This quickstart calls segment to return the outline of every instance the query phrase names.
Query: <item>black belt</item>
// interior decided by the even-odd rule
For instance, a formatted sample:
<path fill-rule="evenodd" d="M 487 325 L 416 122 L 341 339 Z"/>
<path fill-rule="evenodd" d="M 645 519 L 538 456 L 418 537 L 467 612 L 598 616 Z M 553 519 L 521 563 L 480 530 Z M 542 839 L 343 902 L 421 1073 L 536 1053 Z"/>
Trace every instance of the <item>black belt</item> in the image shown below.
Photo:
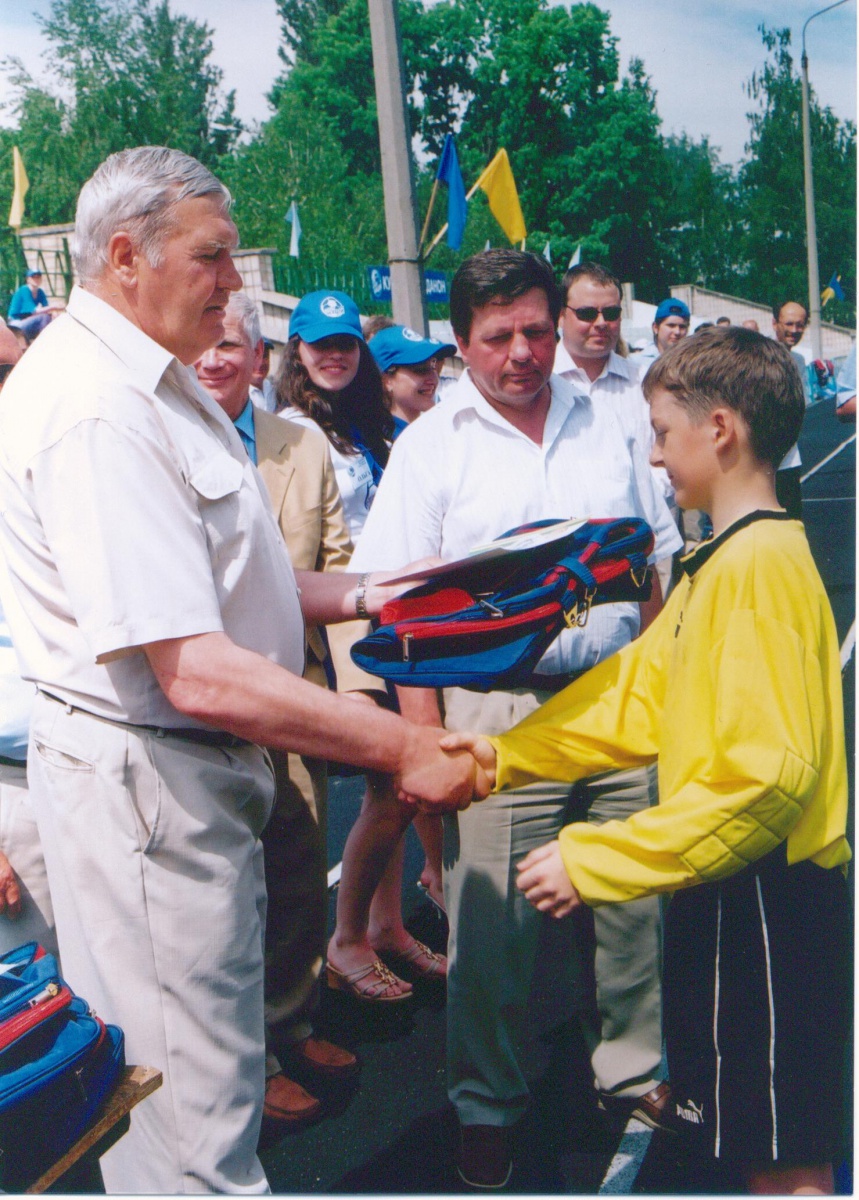
<path fill-rule="evenodd" d="M 525 686 L 530 689 L 546 691 L 556 693 L 564 689 L 583 675 L 585 671 L 580 671 L 567 674 L 545 674 L 533 673 Z"/>
<path fill-rule="evenodd" d="M 209 747 L 235 749 L 255 745 L 248 740 L 223 731 L 189 728 L 174 728 L 130 723 L 91 712 L 62 699 L 42 689 L 38 689 L 42 695 L 72 711 L 76 711 L 93 719 L 136 732 L 147 733 L 160 738 L 170 737 Z"/>

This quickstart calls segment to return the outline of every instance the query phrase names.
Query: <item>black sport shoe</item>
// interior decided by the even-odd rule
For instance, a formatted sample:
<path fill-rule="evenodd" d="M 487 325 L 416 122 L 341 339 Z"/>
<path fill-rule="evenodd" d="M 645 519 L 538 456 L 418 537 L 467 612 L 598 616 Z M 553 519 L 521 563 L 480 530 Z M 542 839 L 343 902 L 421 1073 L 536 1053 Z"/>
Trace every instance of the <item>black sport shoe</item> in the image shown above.
<path fill-rule="evenodd" d="M 505 1127 L 486 1125 L 462 1125 L 460 1131 L 460 1148 L 457 1160 L 457 1172 L 461 1180 L 470 1187 L 483 1190 L 501 1189 L 508 1183 L 512 1170 L 512 1156 L 510 1148 L 510 1131 Z"/>

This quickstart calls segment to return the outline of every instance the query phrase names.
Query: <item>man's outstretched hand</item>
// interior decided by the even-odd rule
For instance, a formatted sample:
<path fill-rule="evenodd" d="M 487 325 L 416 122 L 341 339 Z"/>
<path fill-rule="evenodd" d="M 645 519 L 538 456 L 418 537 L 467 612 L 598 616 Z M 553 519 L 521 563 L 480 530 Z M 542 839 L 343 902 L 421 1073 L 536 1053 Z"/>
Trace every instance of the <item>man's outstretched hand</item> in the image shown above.
<path fill-rule="evenodd" d="M 444 750 L 440 742 L 440 729 L 436 726 L 409 725 L 405 743 L 401 752 L 401 765 L 396 777 L 400 799 L 410 802 L 426 813 L 445 813 L 467 808 L 472 800 L 483 800 L 491 790 L 491 781 L 481 766 L 467 749 Z"/>
<path fill-rule="evenodd" d="M 566 871 L 560 851 L 559 842 L 555 840 L 533 850 L 517 864 L 517 886 L 536 909 L 557 918 L 565 917 L 576 907 L 581 904 L 581 900 Z"/>

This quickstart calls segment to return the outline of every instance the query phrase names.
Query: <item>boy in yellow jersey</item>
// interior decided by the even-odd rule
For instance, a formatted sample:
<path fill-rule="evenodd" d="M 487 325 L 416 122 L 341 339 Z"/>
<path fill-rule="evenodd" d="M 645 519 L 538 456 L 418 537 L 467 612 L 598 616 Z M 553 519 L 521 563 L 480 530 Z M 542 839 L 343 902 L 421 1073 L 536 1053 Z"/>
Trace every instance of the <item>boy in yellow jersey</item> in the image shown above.
<path fill-rule="evenodd" d="M 582 902 L 591 906 L 673 892 L 665 928 L 664 1022 L 674 1121 L 702 1152 L 740 1165 L 752 1193 L 832 1193 L 832 1160 L 841 1126 L 841 1078 L 850 1013 L 850 907 L 845 877 L 847 793 L 840 666 L 836 628 L 800 522 L 789 519 L 775 498 L 775 470 L 799 432 L 805 405 L 800 381 L 786 349 L 750 330 L 734 327 L 707 330 L 680 343 L 654 362 L 643 383 L 656 436 L 651 462 L 667 469 L 680 507 L 705 510 L 712 518 L 715 535 L 683 560 L 684 575 L 658 619 L 639 639 L 583 676 L 502 737 L 450 734 L 442 744 L 468 747 L 495 778 L 496 791 L 546 778 L 576 780 L 599 772 L 658 761 L 660 803 L 621 822 L 568 824 L 557 840 L 531 851 L 520 863 L 518 885 L 535 907 L 561 918 Z"/>

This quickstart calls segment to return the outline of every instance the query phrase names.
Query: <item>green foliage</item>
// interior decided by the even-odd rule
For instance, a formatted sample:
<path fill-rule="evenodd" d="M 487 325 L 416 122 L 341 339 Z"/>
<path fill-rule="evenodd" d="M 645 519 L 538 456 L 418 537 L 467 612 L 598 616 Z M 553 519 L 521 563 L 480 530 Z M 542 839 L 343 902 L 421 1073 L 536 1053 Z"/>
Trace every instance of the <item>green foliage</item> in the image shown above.
<path fill-rule="evenodd" d="M 739 173 L 741 218 L 745 229 L 735 290 L 740 294 L 769 299 L 804 299 L 809 295 L 806 259 L 801 113 L 801 81 L 790 52 L 790 29 L 770 30 L 761 25 L 761 34 L 769 56 L 762 69 L 754 74 L 747 89 L 756 106 L 749 114 L 750 130 L 747 157 Z M 842 286 L 850 302 L 826 306 L 825 317 L 851 323 L 855 320 L 856 140 L 853 122 L 839 121 L 829 108 L 822 108 L 811 93 L 810 113 L 817 233 L 822 288 L 836 269 L 841 272 Z"/>
<path fill-rule="evenodd" d="M 55 93 L 38 88 L 19 62 L 12 65 L 19 129 L 0 133 L 0 152 L 18 144 L 31 182 L 26 213 L 28 223 L 55 223 L 73 220 L 75 198 L 81 186 L 99 163 L 116 150 L 140 144 L 166 144 L 189 153 L 215 169 L 234 144 L 242 128 L 234 114 L 234 96 L 220 93 L 222 73 L 211 61 L 211 30 L 204 24 L 171 12 L 168 0 L 53 0 L 48 17 L 39 18 L 49 45 L 47 64 L 57 85 Z M 11 189 L 8 171 L 2 171 L 0 206 Z"/>
<path fill-rule="evenodd" d="M 766 60 L 751 79 L 748 154 L 737 172 L 722 163 L 706 138 L 662 137 L 656 103 L 643 63 L 634 59 L 623 76 L 608 13 L 595 4 L 529 0 L 398 0 L 420 215 L 426 214 L 443 137 L 453 131 L 467 188 L 502 146 L 509 153 L 529 233 L 528 246 L 540 252 L 548 238 L 559 274 L 576 246 L 634 284 L 640 299 L 661 300 L 672 283 L 690 282 L 757 300 L 807 296 L 800 117 L 800 80 L 791 55 L 789 31 L 761 28 Z M 0 164 L 11 166 L 11 145 L 20 147 L 32 184 L 26 203 L 28 224 L 69 221 L 80 185 L 112 150 L 138 143 L 167 143 L 191 153 L 218 171 L 231 188 L 243 243 L 289 249 L 287 209 L 296 200 L 303 227 L 300 264 L 289 263 L 292 273 L 340 264 L 371 265 L 387 260 L 378 130 L 367 0 L 275 0 L 281 21 L 283 69 L 270 94 L 274 115 L 243 144 L 231 94 L 223 96 L 208 26 L 171 12 L 168 0 L 54 0 L 43 24 L 50 46 L 51 89 L 39 88 L 18 63 L 14 68 L 18 127 L 0 130 Z M 848 300 L 826 306 L 824 317 L 848 324 L 855 320 L 856 129 L 812 98 L 811 112 L 821 286 L 838 270 Z M 463 247 L 454 253 L 441 241 L 429 265 L 448 272 L 486 244 L 507 244 L 480 191 L 471 199 Z M 11 170 L 0 167 L 0 211 L 11 201 Z M 445 191 L 441 189 L 430 227 L 430 239 L 446 218 Z"/>

